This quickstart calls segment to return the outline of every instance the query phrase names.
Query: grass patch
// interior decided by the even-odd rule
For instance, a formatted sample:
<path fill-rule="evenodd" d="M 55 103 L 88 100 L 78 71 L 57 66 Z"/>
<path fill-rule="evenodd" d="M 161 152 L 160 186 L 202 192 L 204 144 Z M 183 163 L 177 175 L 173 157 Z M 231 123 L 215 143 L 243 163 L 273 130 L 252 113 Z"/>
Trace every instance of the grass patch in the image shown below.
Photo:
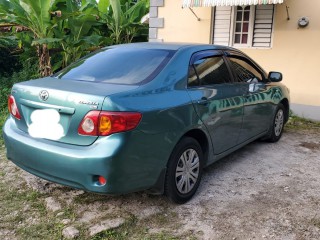
<path fill-rule="evenodd" d="M 94 204 L 96 202 L 102 202 L 106 200 L 106 195 L 99 194 L 87 192 L 84 193 L 79 195 L 74 198 L 74 203 L 79 204 Z"/>
<path fill-rule="evenodd" d="M 127 239 L 129 234 L 132 234 L 132 230 L 136 227 L 137 222 L 137 218 L 135 216 L 131 215 L 129 219 L 122 225 L 120 227 L 101 232 L 97 234 L 90 239 L 95 240 L 105 240 L 109 239 L 120 240 Z"/>
<path fill-rule="evenodd" d="M 295 115 L 291 115 L 286 125 L 286 129 L 289 130 L 319 130 L 320 132 L 320 122 L 314 121 L 300 117 Z"/>
<path fill-rule="evenodd" d="M 320 229 L 320 218 L 316 217 L 319 215 L 317 214 L 315 214 L 313 218 L 310 220 L 310 224 Z"/>
<path fill-rule="evenodd" d="M 0 200 L 1 204 L 0 211 L 0 229 L 5 229 L 19 233 L 19 229 L 22 228 L 29 229 L 30 226 L 24 228 L 24 223 L 32 222 L 32 219 L 39 218 L 45 215 L 46 211 L 44 203 L 40 200 L 42 195 L 37 192 L 29 189 L 22 190 L 15 186 L 12 186 L 1 179 L 0 184 Z M 19 177 L 18 179 L 14 179 L 19 182 Z"/>
<path fill-rule="evenodd" d="M 129 223 L 130 224 L 125 224 L 122 226 L 118 228 L 108 230 L 100 233 L 91 238 L 91 240 L 122 240 L 131 239 L 152 240 L 175 240 L 186 239 L 183 237 L 177 237 L 173 236 L 169 233 L 163 231 L 159 233 L 148 233 L 148 229 L 146 228 L 140 227 L 136 224 L 133 225 Z"/>
<path fill-rule="evenodd" d="M 57 213 L 47 211 L 45 203 L 45 198 L 51 194 L 44 194 L 29 188 L 24 181 L 15 170 L 16 168 L 7 164 L 5 159 L 0 159 L 0 203 L 0 236 L 3 232 L 1 231 L 10 232 L 9 236 L 19 239 L 62 239 L 62 229 L 65 227 L 60 218 L 56 216 Z M 75 215 L 72 208 L 68 207 L 60 211 L 64 214 L 60 217 L 74 219 Z M 9 180 L 13 178 L 13 182 Z"/>
<path fill-rule="evenodd" d="M 15 208 L 19 209 L 24 206 L 29 205 L 31 210 L 36 209 L 38 210 L 38 212 L 43 214 L 45 211 L 45 207 L 43 203 L 39 201 L 38 201 L 41 196 L 42 195 L 37 192 L 32 190 L 26 191 L 22 191 L 13 187 L 9 187 L 5 182 L 4 184 L 1 180 L 0 185 L 0 201 L 2 205 L 6 205 L 6 208 L 0 208 L 2 214 L 7 214 L 16 210 Z M 2 204 L 5 203 L 7 204 Z"/>
<path fill-rule="evenodd" d="M 21 239 L 40 239 L 38 240 L 47 239 L 49 240 L 54 239 L 62 239 L 62 230 L 65 226 L 61 223 L 52 222 L 52 219 L 46 219 L 48 220 L 43 220 L 42 222 L 37 224 L 33 224 L 27 227 L 19 227 L 16 232 L 18 232 L 17 233 Z"/>
<path fill-rule="evenodd" d="M 176 219 L 177 215 L 176 213 L 164 211 L 164 212 L 153 215 L 143 220 L 138 220 L 135 216 L 131 214 L 124 224 L 117 228 L 107 230 L 99 233 L 92 237 L 91 240 L 122 240 L 131 239 L 154 240 L 172 240 L 187 239 L 186 236 L 174 236 L 172 231 L 176 229 Z M 152 229 L 159 229 L 159 232 L 153 232 Z"/>
<path fill-rule="evenodd" d="M 320 229 L 320 219 L 313 219 L 311 223 L 313 223 L 311 224 L 318 228 Z"/>

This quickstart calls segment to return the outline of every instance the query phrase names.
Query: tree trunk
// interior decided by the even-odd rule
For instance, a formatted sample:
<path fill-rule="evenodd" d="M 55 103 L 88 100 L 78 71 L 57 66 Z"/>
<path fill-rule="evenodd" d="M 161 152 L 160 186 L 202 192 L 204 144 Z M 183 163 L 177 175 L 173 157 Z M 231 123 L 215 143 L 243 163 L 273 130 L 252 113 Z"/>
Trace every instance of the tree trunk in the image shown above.
<path fill-rule="evenodd" d="M 46 44 L 42 44 L 44 45 L 39 45 L 38 44 L 37 49 L 39 60 L 39 70 L 41 77 L 44 77 L 52 75 L 52 71 L 51 60 L 49 52 L 49 50 Z"/>

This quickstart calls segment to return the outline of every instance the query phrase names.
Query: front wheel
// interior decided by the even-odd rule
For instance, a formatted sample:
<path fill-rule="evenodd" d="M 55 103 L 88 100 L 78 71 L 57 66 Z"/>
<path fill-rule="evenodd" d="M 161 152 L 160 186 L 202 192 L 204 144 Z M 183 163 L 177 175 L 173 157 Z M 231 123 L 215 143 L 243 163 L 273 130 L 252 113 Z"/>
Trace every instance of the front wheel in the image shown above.
<path fill-rule="evenodd" d="M 201 147 L 198 142 L 194 139 L 189 137 L 185 137 L 177 144 L 173 151 L 171 155 L 168 163 L 168 167 L 166 177 L 165 189 L 165 193 L 171 201 L 181 204 L 186 202 L 192 198 L 196 191 L 200 183 L 201 178 L 202 174 L 203 154 Z"/>
<path fill-rule="evenodd" d="M 280 139 L 282 135 L 285 122 L 285 109 L 283 105 L 284 104 L 279 103 L 277 107 L 276 112 L 275 114 L 268 133 L 264 139 L 270 142 L 276 142 Z"/>

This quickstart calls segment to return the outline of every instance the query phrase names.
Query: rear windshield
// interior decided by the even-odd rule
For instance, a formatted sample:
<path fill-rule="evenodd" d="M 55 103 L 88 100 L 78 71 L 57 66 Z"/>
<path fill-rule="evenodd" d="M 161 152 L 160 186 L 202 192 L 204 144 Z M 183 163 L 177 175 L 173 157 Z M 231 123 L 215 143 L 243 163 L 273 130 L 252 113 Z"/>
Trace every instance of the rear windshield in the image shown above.
<path fill-rule="evenodd" d="M 175 51 L 152 49 L 127 48 L 122 47 L 116 48 L 103 49 L 87 56 L 72 64 L 53 76 L 60 79 L 86 81 L 100 82 L 120 84 L 135 85 L 143 83 L 152 80 L 163 68 L 171 58 Z"/>

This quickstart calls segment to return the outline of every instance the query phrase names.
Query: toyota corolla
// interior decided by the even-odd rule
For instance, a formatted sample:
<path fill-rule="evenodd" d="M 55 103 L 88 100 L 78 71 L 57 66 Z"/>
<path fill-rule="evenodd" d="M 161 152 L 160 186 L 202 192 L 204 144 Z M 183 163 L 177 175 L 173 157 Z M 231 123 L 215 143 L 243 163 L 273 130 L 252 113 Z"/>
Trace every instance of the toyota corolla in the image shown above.
<path fill-rule="evenodd" d="M 289 113 L 289 91 L 281 82 L 282 74 L 278 72 L 267 73 L 256 63 L 242 52 L 232 48 L 210 45 L 139 43 L 107 47 L 89 55 L 50 77 L 15 84 L 8 99 L 10 115 L 3 128 L 4 136 L 8 159 L 23 169 L 39 177 L 58 183 L 92 192 L 107 194 L 119 194 L 143 190 L 156 194 L 166 194 L 173 202 L 182 203 L 187 201 L 195 194 L 200 182 L 203 168 L 251 142 L 261 138 L 273 142 L 279 141 Z"/>

